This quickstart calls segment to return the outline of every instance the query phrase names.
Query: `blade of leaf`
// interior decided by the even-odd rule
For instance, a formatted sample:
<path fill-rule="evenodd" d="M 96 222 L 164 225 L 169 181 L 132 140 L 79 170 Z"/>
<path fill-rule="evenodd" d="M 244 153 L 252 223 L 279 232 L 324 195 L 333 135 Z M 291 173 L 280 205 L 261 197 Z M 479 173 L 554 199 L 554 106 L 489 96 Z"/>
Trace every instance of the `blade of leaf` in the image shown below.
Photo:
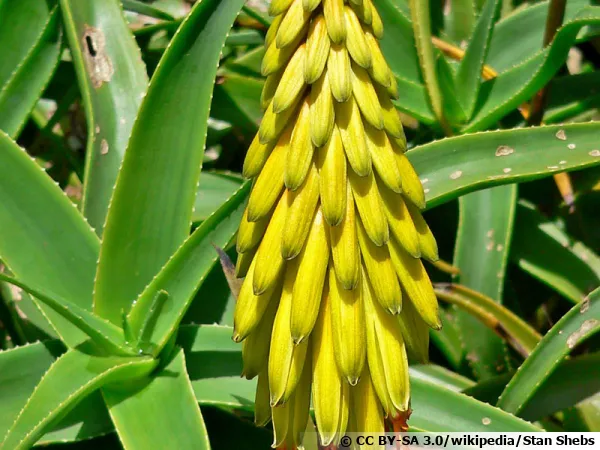
<path fill-rule="evenodd" d="M 211 95 L 221 48 L 235 18 L 244 2 L 240 0 L 205 0 L 196 4 L 180 27 L 156 69 L 134 126 L 112 200 L 106 223 L 95 288 L 95 312 L 114 323 L 120 323 L 122 311 L 128 312 L 132 303 L 186 238 L 189 233 L 204 147 Z M 187 111 L 185 118 L 181 119 L 181 111 Z"/>
<path fill-rule="evenodd" d="M 196 223 L 204 221 L 211 215 L 227 200 L 237 191 L 242 183 L 242 179 L 235 176 L 224 173 L 214 172 L 203 172 L 200 179 L 195 202 L 193 217 L 193 221 Z"/>
<path fill-rule="evenodd" d="M 134 12 L 153 18 L 161 20 L 168 20 L 166 21 L 174 20 L 174 16 L 167 12 L 158 8 L 156 8 L 149 4 L 136 0 L 122 0 L 123 7 L 125 10 Z"/>
<path fill-rule="evenodd" d="M 531 203 L 521 200 L 518 206 L 514 242 L 510 259 L 526 272 L 538 279 L 574 303 L 578 303 L 593 289 L 600 286 L 600 257 L 582 243 L 576 241 L 562 230 L 555 224 L 545 218 Z"/>
<path fill-rule="evenodd" d="M 108 383 L 121 381 L 148 373 L 156 366 L 157 362 L 147 357 L 124 358 L 120 357 L 97 357 L 83 353 L 78 350 L 72 349 L 60 357 L 52 364 L 39 383 L 7 434 L 2 444 L 4 448 L 10 448 L 16 450 L 30 448 L 42 435 L 47 429 L 80 401 L 92 392 Z"/>
<path fill-rule="evenodd" d="M 59 61 L 62 38 L 60 30 L 59 12 L 56 6 L 42 29 L 42 33 L 39 38 L 28 51 L 26 56 L 19 63 L 10 77 L 1 87 L 0 94 L 0 128 L 13 138 L 17 137 L 24 125 L 31 111 L 41 96 L 43 91 L 53 74 Z M 5 17 L 0 10 L 0 16 L 6 24 L 11 23 L 11 26 L 4 26 L 3 28 L 12 28 L 16 34 L 11 21 L 15 19 L 11 13 Z M 18 7 L 9 12 L 18 12 L 29 17 L 30 11 L 23 11 Z M 0 48 L 7 48 L 3 44 L 0 37 Z M 14 34 L 13 39 L 17 36 L 21 40 L 21 36 Z"/>
<path fill-rule="evenodd" d="M 454 391 L 459 392 L 469 388 L 475 385 L 475 382 L 470 379 L 456 373 L 442 366 L 431 364 L 420 364 L 418 365 L 411 365 L 409 368 L 411 378 L 418 379 L 447 388 Z"/>
<path fill-rule="evenodd" d="M 128 316 L 128 320 L 134 333 L 139 332 L 153 300 L 157 292 L 166 291 L 169 296 L 163 309 L 164 313 L 158 316 L 148 341 L 153 344 L 155 352 L 159 352 L 166 343 L 183 317 L 194 295 L 219 257 L 213 246 L 224 248 L 233 240 L 245 208 L 245 203 L 251 183 L 245 183 L 240 189 L 211 216 L 198 227 L 190 237 L 177 251 L 165 266 L 142 293 Z"/>
<path fill-rule="evenodd" d="M 124 448 L 129 449 L 169 448 L 188 449 L 210 449 L 207 431 L 186 370 L 184 353 L 180 348 L 165 367 L 144 384 L 131 387 L 112 386 L 103 388 L 102 392 L 108 407 L 112 419 Z"/>
<path fill-rule="evenodd" d="M 398 84 L 398 89 L 401 94 L 401 98 L 398 100 L 393 100 L 394 105 L 400 110 L 415 118 L 426 125 L 431 125 L 436 123 L 436 118 L 432 111 L 427 98 L 427 93 L 425 87 L 421 84 L 412 83 L 397 76 L 396 80 Z"/>
<path fill-rule="evenodd" d="M 475 192 L 459 198 L 459 222 L 454 257 L 454 265 L 460 269 L 460 273 L 457 277 L 458 282 L 479 292 L 502 304 L 503 288 L 515 214 L 517 194 L 517 185 L 513 184 Z M 495 375 L 506 368 L 506 347 L 501 338 L 475 318 L 463 311 L 456 311 L 456 316 L 466 349 L 468 363 L 479 380 Z"/>
<path fill-rule="evenodd" d="M 101 236 L 110 200 L 118 173 L 137 112 L 145 94 L 148 81 L 144 64 L 141 60 L 141 54 L 126 23 L 118 0 L 106 0 L 99 2 L 83 2 L 75 0 L 61 0 L 64 26 L 66 30 L 85 109 L 88 133 L 82 211 L 97 234 Z"/>
<path fill-rule="evenodd" d="M 475 28 L 465 52 L 464 58 L 460 61 L 456 75 L 455 84 L 458 98 L 468 118 L 472 116 L 479 91 L 482 78 L 482 70 L 489 49 L 489 45 L 494 28 L 494 24 L 499 14 L 501 5 L 501 0 L 487 0 L 487 1 L 480 15 Z M 469 0 L 468 3 L 473 3 Z"/>
<path fill-rule="evenodd" d="M 42 287 L 84 309 L 91 310 L 95 268 L 99 250 L 99 242 L 97 237 L 67 197 L 31 158 L 6 135 L 0 131 L 0 229 L 0 256 L 4 263 L 17 278 L 35 288 Z M 42 308 L 66 344 L 73 347 L 86 340 L 86 336 L 55 312 L 46 307 Z"/>
<path fill-rule="evenodd" d="M 445 30 L 453 41 L 460 43 L 469 39 L 476 24 L 476 20 L 477 14 L 474 0 L 453 0 L 450 5 L 449 12 L 445 13 Z"/>
<path fill-rule="evenodd" d="M 586 123 L 560 126 L 548 126 L 478 133 L 445 139 L 419 146 L 406 153 L 423 182 L 429 209 L 466 193 L 498 185 L 527 181 L 565 171 L 580 169 L 600 164 L 600 151 L 598 151 L 597 137 L 600 130 L 600 123 Z M 567 142 L 556 137 L 557 133 L 567 136 Z"/>
<path fill-rule="evenodd" d="M 503 392 L 498 401 L 498 407 L 512 414 L 519 414 L 536 394 L 539 388 L 570 351 L 587 338 L 600 330 L 600 289 L 595 289 L 582 304 L 573 306 L 571 310 L 561 318 L 543 338 L 531 354 L 520 367 Z"/>

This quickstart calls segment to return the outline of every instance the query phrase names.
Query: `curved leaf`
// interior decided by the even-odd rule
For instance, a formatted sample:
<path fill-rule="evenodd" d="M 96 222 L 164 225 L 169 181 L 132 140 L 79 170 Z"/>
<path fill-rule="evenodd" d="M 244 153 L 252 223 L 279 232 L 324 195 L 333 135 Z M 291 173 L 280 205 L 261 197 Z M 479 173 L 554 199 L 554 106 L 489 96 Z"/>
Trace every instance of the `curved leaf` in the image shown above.
<path fill-rule="evenodd" d="M 197 223 L 205 220 L 222 206 L 239 188 L 243 180 L 236 175 L 232 174 L 217 172 L 203 172 L 201 175 L 194 206 L 193 221 Z"/>
<path fill-rule="evenodd" d="M 222 45 L 236 16 L 244 2 L 240 0 L 205 0 L 198 3 L 179 28 L 156 69 L 135 123 L 108 213 L 96 281 L 94 303 L 96 313 L 116 324 L 120 322 L 122 311 L 128 312 L 132 303 L 187 237 L 192 223 L 192 213 L 202 161 L 212 91 Z M 186 112 L 185 117 L 181 117 L 182 110 Z"/>

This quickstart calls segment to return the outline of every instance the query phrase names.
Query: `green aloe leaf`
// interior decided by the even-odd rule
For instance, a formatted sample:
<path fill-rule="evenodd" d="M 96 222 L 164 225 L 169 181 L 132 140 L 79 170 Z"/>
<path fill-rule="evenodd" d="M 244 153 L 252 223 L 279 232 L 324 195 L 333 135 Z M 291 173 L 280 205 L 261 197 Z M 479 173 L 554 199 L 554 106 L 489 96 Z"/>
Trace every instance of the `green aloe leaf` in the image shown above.
<path fill-rule="evenodd" d="M 427 125 L 433 125 L 437 120 L 428 101 L 426 88 L 421 84 L 414 83 L 396 76 L 399 92 L 402 93 L 399 100 L 393 100 L 394 105 L 400 110 L 415 118 L 419 121 Z"/>
<path fill-rule="evenodd" d="M 51 79 L 59 61 L 62 39 L 58 8 L 54 7 L 47 20 L 40 29 L 42 33 L 15 68 L 11 75 L 4 84 L 0 84 L 0 128 L 13 138 L 17 137 L 45 87 Z M 0 13 L 6 30 L 11 30 L 12 35 L 4 35 L 0 32 L 0 48 L 5 49 L 9 46 L 15 45 L 15 41 L 23 38 L 13 24 L 25 17 L 30 18 L 30 11 L 26 9 L 31 2 L 24 1 L 15 3 L 12 7 L 7 7 L 6 16 L 0 5 Z M 35 18 L 31 23 L 32 28 L 37 26 Z M 3 65 L 10 65 L 10 61 L 3 61 Z M 2 72 L 0 68 L 0 76 Z"/>
<path fill-rule="evenodd" d="M 260 99 L 262 88 L 264 84 L 263 80 L 233 73 L 228 73 L 222 76 L 220 84 L 215 85 L 215 91 L 211 109 L 211 117 L 232 123 L 240 127 L 242 131 L 250 135 L 256 132 L 262 118 L 262 110 L 260 104 Z"/>
<path fill-rule="evenodd" d="M 552 328 L 543 338 L 531 354 L 520 367 L 503 392 L 498 401 L 498 407 L 512 414 L 519 414 L 537 393 L 538 389 L 569 353 L 573 349 L 587 338 L 600 330 L 600 289 L 596 289 L 580 304 L 576 305 L 555 324 Z"/>
<path fill-rule="evenodd" d="M 489 49 L 489 45 L 494 28 L 495 21 L 499 14 L 501 5 L 501 0 L 487 0 L 487 1 L 479 17 L 474 31 L 470 39 L 463 58 L 460 62 L 457 70 L 455 82 L 456 93 L 468 119 L 472 116 L 475 106 L 480 87 L 482 76 L 482 69 Z M 472 5 L 472 0 L 466 2 Z"/>
<path fill-rule="evenodd" d="M 501 304 L 516 207 L 517 186 L 513 184 L 475 192 L 459 198 L 459 222 L 454 257 L 454 265 L 460 269 L 460 273 L 457 277 L 458 282 L 489 297 Z M 464 311 L 456 311 L 457 324 L 460 329 L 466 352 L 470 356 L 468 363 L 479 379 L 490 377 L 498 373 L 498 369 L 506 369 L 506 349 L 503 341 L 481 322 Z"/>
<path fill-rule="evenodd" d="M 3 448 L 8 448 L 16 450 L 30 448 L 43 434 L 47 429 L 80 401 L 94 391 L 108 383 L 121 381 L 149 373 L 156 366 L 157 361 L 147 357 L 99 357 L 86 354 L 78 350 L 73 349 L 61 356 L 52 364 L 39 383 L 2 442 Z"/>
<path fill-rule="evenodd" d="M 102 389 L 112 419 L 124 448 L 131 449 L 167 448 L 209 450 L 210 446 L 207 431 L 186 370 L 184 352 L 180 349 L 174 353 L 167 365 L 145 382 L 131 386 L 107 386 Z"/>
<path fill-rule="evenodd" d="M 551 83 L 549 89 L 549 97 L 545 108 L 544 123 L 557 123 L 575 116 L 591 109 L 600 107 L 600 94 L 597 89 L 600 84 L 600 70 L 555 78 Z"/>
<path fill-rule="evenodd" d="M 450 5 L 449 12 L 445 14 L 445 30 L 453 41 L 460 43 L 469 39 L 472 35 L 473 29 L 475 28 L 477 16 L 476 5 L 474 0 L 455 0 Z"/>
<path fill-rule="evenodd" d="M 194 207 L 193 220 L 196 223 L 204 221 L 231 197 L 239 188 L 243 181 L 238 175 L 218 172 L 203 172 L 201 175 Z"/>
<path fill-rule="evenodd" d="M 161 9 L 154 7 L 150 4 L 137 0 L 122 0 L 123 8 L 128 11 L 134 12 L 153 18 L 161 20 L 165 20 L 169 21 L 174 20 L 174 16 L 167 12 Z"/>
<path fill-rule="evenodd" d="M 88 133 L 82 211 L 99 236 L 101 236 L 111 196 L 137 112 L 145 94 L 148 81 L 145 67 L 141 59 L 141 54 L 126 23 L 118 0 L 104 0 L 100 2 L 83 2 L 76 0 L 60 0 L 64 24 L 85 109 Z"/>
<path fill-rule="evenodd" d="M 0 131 L 0 230 L 0 257 L 15 277 L 30 286 L 50 291 L 83 309 L 91 310 L 95 269 L 99 250 L 99 242 L 97 237 L 63 192 L 24 151 L 5 134 Z M 42 306 L 57 332 L 68 346 L 75 347 L 88 337 L 50 308 Z M 41 227 L 40 218 L 44 219 Z"/>
<path fill-rule="evenodd" d="M 458 371 L 461 367 L 462 362 L 465 354 L 464 349 L 463 339 L 460 331 L 454 322 L 454 311 L 450 311 L 445 309 L 440 309 L 440 314 L 442 319 L 443 327 L 440 331 L 430 332 L 430 338 L 435 347 L 441 352 L 453 369 Z"/>
<path fill-rule="evenodd" d="M 168 298 L 156 320 L 147 341 L 152 344 L 153 352 L 158 352 L 163 348 L 183 317 L 196 292 L 219 257 L 214 247 L 225 248 L 233 240 L 243 214 L 250 183 L 245 183 L 235 194 L 197 228 L 188 239 L 177 251 L 165 266 L 142 293 L 128 316 L 128 321 L 135 336 L 139 334 L 145 319 L 149 313 L 151 305 L 158 292 L 168 292 Z"/>
<path fill-rule="evenodd" d="M 416 147 L 406 153 L 422 180 L 429 208 L 445 202 L 472 191 L 499 185 L 527 181 L 560 172 L 586 168 L 600 164 L 600 153 L 597 137 L 600 130 L 600 123 L 586 123 L 507 130 L 479 133 L 444 139 Z"/>
<path fill-rule="evenodd" d="M 514 240 L 510 259 L 517 264 L 523 270 L 544 283 L 574 303 L 579 303 L 593 289 L 600 286 L 600 257 L 584 244 L 575 240 L 562 230 L 553 222 L 545 218 L 531 203 L 521 200 L 518 206 Z"/>
<path fill-rule="evenodd" d="M 122 311 L 128 312 L 132 303 L 187 237 L 192 223 L 192 213 L 203 155 L 211 95 L 222 45 L 237 14 L 243 4 L 242 0 L 206 0 L 196 4 L 179 29 L 157 67 L 135 123 L 115 189 L 107 219 L 95 287 L 95 312 L 114 323 L 120 323 Z M 186 111 L 185 119 L 181 119 L 181 111 Z"/>
<path fill-rule="evenodd" d="M 410 374 L 412 379 L 418 379 L 438 385 L 454 391 L 459 392 L 469 388 L 475 385 L 475 382 L 442 366 L 434 364 L 421 364 L 417 365 L 411 365 L 409 368 Z"/>
<path fill-rule="evenodd" d="M 504 72 L 497 77 L 484 83 L 480 91 L 475 114 L 470 123 L 463 128 L 464 133 L 476 131 L 491 127 L 504 116 L 524 102 L 528 100 L 538 91 L 547 84 L 565 62 L 569 51 L 574 43 L 579 32 L 586 25 L 600 25 L 600 7 L 589 6 L 582 9 L 569 21 L 560 28 L 551 44 L 535 56 L 521 64 Z"/>

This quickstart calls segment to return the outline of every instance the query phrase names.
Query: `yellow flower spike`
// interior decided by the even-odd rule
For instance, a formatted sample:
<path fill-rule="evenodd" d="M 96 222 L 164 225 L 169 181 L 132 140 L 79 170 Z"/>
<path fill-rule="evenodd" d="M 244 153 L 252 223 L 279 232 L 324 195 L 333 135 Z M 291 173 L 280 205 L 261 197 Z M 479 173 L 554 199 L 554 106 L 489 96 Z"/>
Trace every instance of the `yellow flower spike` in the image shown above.
<path fill-rule="evenodd" d="M 340 375 L 336 364 L 333 337 L 334 329 L 330 315 L 331 309 L 329 296 L 324 294 L 320 312 L 311 338 L 312 344 L 313 378 L 312 395 L 315 418 L 321 444 L 324 448 L 332 443 L 340 431 L 340 425 L 343 414 L 343 409 L 348 407 L 343 403 L 348 397 L 343 395 L 344 387 L 347 391 L 346 383 Z"/>
<path fill-rule="evenodd" d="M 237 278 L 244 278 L 247 274 L 247 273 L 256 253 L 256 249 L 252 249 L 244 253 L 239 253 L 236 263 L 235 272 Z"/>
<path fill-rule="evenodd" d="M 332 42 L 336 44 L 342 44 L 346 38 L 346 26 L 344 18 L 344 0 L 323 0 L 323 11 L 329 36 Z"/>
<path fill-rule="evenodd" d="M 360 5 L 353 6 L 353 9 L 359 18 L 363 23 L 370 26 L 373 18 L 372 13 L 372 6 L 368 0 L 364 0 Z"/>
<path fill-rule="evenodd" d="M 404 290 L 423 319 L 429 326 L 435 329 L 441 329 L 441 324 L 438 312 L 438 302 L 430 280 L 420 259 L 413 257 L 404 250 L 401 245 L 397 243 L 395 239 L 391 239 L 388 245 L 392 262 Z"/>
<path fill-rule="evenodd" d="M 244 253 L 256 248 L 262 239 L 263 236 L 269 222 L 270 217 L 266 216 L 255 222 L 250 222 L 248 219 L 248 210 L 247 207 L 242 218 L 237 235 L 236 249 L 238 253 Z"/>
<path fill-rule="evenodd" d="M 421 317 L 411 302 L 410 298 L 405 300 L 400 316 L 398 318 L 400 327 L 403 337 L 408 357 L 419 363 L 428 363 L 429 334 L 430 328 Z"/>
<path fill-rule="evenodd" d="M 255 419 L 255 425 L 261 427 L 266 425 L 271 418 L 271 413 L 270 398 L 268 380 L 268 374 L 266 368 L 258 375 L 257 389 L 256 389 L 254 413 Z"/>
<path fill-rule="evenodd" d="M 303 0 L 303 5 L 304 9 L 308 11 L 312 11 L 314 10 L 320 5 L 321 1 L 322 0 Z"/>
<path fill-rule="evenodd" d="M 366 356 L 366 344 L 364 308 L 362 302 L 362 288 L 360 284 L 352 290 L 344 289 L 335 274 L 334 268 L 330 265 L 328 280 L 329 284 L 329 293 L 333 335 L 333 344 L 335 351 L 336 363 L 342 377 L 344 377 L 350 385 L 356 385 L 362 373 Z"/>
<path fill-rule="evenodd" d="M 267 48 L 273 43 L 277 34 L 280 25 L 282 20 L 283 20 L 284 14 L 279 14 L 275 16 L 270 25 L 265 36 L 265 40 L 264 47 Z"/>
<path fill-rule="evenodd" d="M 348 6 L 344 6 L 344 14 L 347 32 L 346 43 L 347 48 L 350 55 L 355 62 L 363 68 L 368 69 L 371 65 L 371 56 L 364 32 L 360 23 L 359 19 L 353 9 Z"/>
<path fill-rule="evenodd" d="M 264 371 L 268 364 L 268 359 L 270 343 L 273 325 L 279 302 L 279 297 L 281 293 L 281 286 L 272 295 L 259 323 L 243 341 L 242 346 L 242 351 L 243 367 L 242 376 L 248 379 L 252 379 Z M 255 299 L 257 303 L 264 302 L 262 298 Z M 239 313 L 235 315 L 234 322 L 236 319 L 240 321 Z M 235 339 L 235 327 L 234 329 L 234 341 Z M 248 309 L 252 310 L 252 306 Z"/>
<path fill-rule="evenodd" d="M 420 209 L 425 208 L 425 194 L 420 180 L 416 172 L 407 157 L 402 153 L 394 152 L 399 170 L 402 175 L 402 192 L 404 196 Z"/>
<path fill-rule="evenodd" d="M 291 44 L 283 48 L 277 48 L 276 42 L 272 42 L 266 49 L 261 66 L 261 73 L 264 77 L 270 75 L 285 67 L 289 60 L 295 52 L 297 45 Z"/>
<path fill-rule="evenodd" d="M 300 380 L 293 395 L 293 401 L 294 407 L 292 424 L 291 429 L 292 435 L 290 436 L 288 431 L 288 441 L 290 444 L 289 449 L 302 448 L 302 439 L 307 426 L 310 408 L 312 377 L 312 356 L 309 348 Z"/>
<path fill-rule="evenodd" d="M 307 25 L 311 14 L 310 11 L 306 11 L 303 6 L 303 0 L 293 0 L 293 1 L 286 13 L 278 29 L 275 41 L 276 46 L 281 49 L 291 45 L 301 36 L 304 29 Z"/>
<path fill-rule="evenodd" d="M 363 0 L 348 0 L 348 3 L 350 3 L 356 6 L 361 6 L 363 4 Z"/>
<path fill-rule="evenodd" d="M 367 147 L 370 153 L 371 159 L 379 177 L 388 188 L 397 193 L 402 192 L 401 175 L 395 160 L 393 148 L 385 132 L 374 128 L 365 123 L 365 132 Z"/>
<path fill-rule="evenodd" d="M 422 256 L 429 261 L 434 262 L 439 260 L 438 247 L 434 236 L 420 212 L 416 207 L 409 203 L 407 205 L 418 235 L 420 251 Z"/>
<path fill-rule="evenodd" d="M 247 152 L 246 159 L 245 157 L 242 173 L 243 177 L 248 178 L 254 178 L 261 172 L 276 143 L 275 141 L 264 144 L 260 142 L 259 135 L 257 134 L 250 145 Z"/>
<path fill-rule="evenodd" d="M 370 240 L 377 246 L 382 246 L 389 240 L 389 229 L 384 210 L 384 205 L 378 190 L 373 173 L 364 177 L 360 177 L 352 171 L 348 171 L 349 178 L 358 212 L 367 234 Z"/>
<path fill-rule="evenodd" d="M 367 31 L 365 37 L 371 54 L 372 64 L 369 70 L 369 73 L 375 82 L 384 87 L 389 87 L 391 84 L 391 79 L 392 73 L 382 53 L 378 42 L 371 32 Z"/>
<path fill-rule="evenodd" d="M 267 76 L 261 94 L 260 102 L 262 111 L 266 111 L 274 96 L 280 81 L 283 74 L 283 70 L 280 70 Z"/>
<path fill-rule="evenodd" d="M 399 282 L 393 266 L 387 246 L 378 247 L 368 237 L 360 220 L 358 222 L 358 231 L 359 243 L 364 264 L 368 278 L 375 294 L 375 297 L 379 304 L 391 314 L 399 314 L 402 307 L 402 295 Z"/>
<path fill-rule="evenodd" d="M 352 95 L 351 73 L 350 58 L 347 50 L 344 45 L 331 44 L 328 58 L 327 67 L 332 94 L 337 101 L 341 103 L 347 101 Z"/>
<path fill-rule="evenodd" d="M 352 405 L 352 413 L 357 433 L 372 433 L 383 434 L 385 430 L 384 420 L 382 408 L 377 399 L 369 368 L 365 367 L 364 371 L 358 384 L 351 389 Z M 375 448 L 370 445 L 369 448 Z"/>
<path fill-rule="evenodd" d="M 311 333 L 318 315 L 329 259 L 329 239 L 327 227 L 322 214 L 320 207 L 314 217 L 306 244 L 299 256 L 299 267 L 297 277 L 293 289 L 292 309 L 290 326 L 290 330 L 293 341 L 297 344 L 304 341 Z"/>
<path fill-rule="evenodd" d="M 405 136 L 401 120 L 397 111 L 384 88 L 379 86 L 375 85 L 375 89 L 376 89 L 382 110 L 383 123 L 385 131 L 393 138 L 401 138 L 405 143 Z M 396 78 L 390 72 L 390 80 Z M 401 151 L 404 151 L 406 147 L 405 144 Z"/>
<path fill-rule="evenodd" d="M 278 115 L 292 106 L 297 101 L 305 86 L 305 82 L 303 74 L 306 58 L 306 47 L 303 43 L 296 51 L 289 62 L 283 74 L 273 97 L 273 112 Z"/>
<path fill-rule="evenodd" d="M 271 413 L 272 418 L 274 439 L 272 445 L 273 448 L 280 448 L 285 443 L 288 436 L 290 425 L 293 421 L 293 417 L 294 407 L 293 400 L 290 400 L 289 402 L 273 407 Z"/>
<path fill-rule="evenodd" d="M 284 181 L 285 185 L 289 190 L 294 191 L 301 186 L 311 166 L 314 150 L 310 134 L 310 103 L 307 97 L 301 107 L 293 131 L 290 145 L 287 150 L 284 174 Z"/>
<path fill-rule="evenodd" d="M 375 8 L 370 0 L 367 1 L 371 4 L 371 10 L 372 16 L 371 27 L 373 31 L 374 36 L 378 39 L 382 39 L 384 34 L 384 29 L 382 20 L 376 8 Z"/>
<path fill-rule="evenodd" d="M 247 221 L 255 222 L 267 216 L 280 196 L 284 185 L 284 179 L 283 174 L 285 166 L 285 160 L 290 141 L 290 132 L 286 131 L 272 151 L 259 175 L 254 183 L 249 199 L 247 209 Z"/>
<path fill-rule="evenodd" d="M 264 115 L 260 125 L 258 134 L 260 143 L 266 143 L 274 141 L 279 138 L 283 131 L 287 128 L 289 128 L 289 123 L 292 116 L 296 111 L 299 101 L 299 97 L 291 106 L 281 113 L 279 114 L 274 113 L 273 108 L 273 102 L 270 103 Z"/>
<path fill-rule="evenodd" d="M 390 86 L 386 88 L 388 95 L 393 99 L 398 99 L 399 95 L 397 80 L 395 76 L 392 76 Z"/>
<path fill-rule="evenodd" d="M 291 261 L 288 265 L 285 276 L 279 305 L 274 322 L 270 345 L 268 366 L 269 386 L 271 397 L 271 407 L 288 402 L 300 380 L 308 348 L 308 339 L 299 344 L 293 344 L 290 328 L 292 309 L 292 294 L 298 271 L 298 265 L 296 261 Z"/>
<path fill-rule="evenodd" d="M 406 203 L 400 194 L 394 193 L 381 183 L 378 183 L 379 188 L 385 207 L 386 216 L 392 235 L 399 243 L 412 257 L 417 258 L 421 256 L 420 248 L 419 237 Z"/>
<path fill-rule="evenodd" d="M 306 45 L 307 51 L 306 64 L 304 70 L 305 83 L 311 84 L 318 80 L 322 75 L 328 59 L 331 43 L 328 33 L 324 17 L 320 14 L 310 23 Z"/>
<path fill-rule="evenodd" d="M 328 73 L 324 72 L 320 79 L 312 85 L 310 97 L 310 134 L 313 145 L 317 147 L 321 147 L 325 145 L 329 139 L 332 133 L 335 121 L 334 102 L 331 92 Z"/>
<path fill-rule="evenodd" d="M 366 141 L 364 128 L 359 108 L 352 96 L 347 102 L 336 104 L 335 108 L 336 112 L 336 124 L 339 130 L 342 141 L 347 158 L 350 165 L 356 174 L 362 177 L 366 176 L 372 173 L 371 161 L 369 153 L 366 147 Z"/>
<path fill-rule="evenodd" d="M 281 238 L 287 214 L 288 192 L 284 192 L 277 205 L 255 257 L 256 263 L 252 279 L 253 283 L 253 291 L 255 295 L 259 295 L 265 292 L 276 284 L 284 268 L 285 262 L 281 254 Z"/>
<path fill-rule="evenodd" d="M 288 210 L 285 225 L 283 230 L 281 251 L 283 259 L 290 259 L 294 258 L 299 254 L 303 247 L 313 222 L 313 217 L 316 210 L 319 197 L 319 178 L 316 167 L 313 164 L 304 182 L 300 188 L 294 192 L 288 192 Z"/>
<path fill-rule="evenodd" d="M 370 370 L 374 371 L 373 367 L 383 368 L 385 385 L 375 382 L 374 386 L 380 398 L 391 401 L 390 409 L 386 411 L 388 417 L 393 418 L 401 412 L 408 411 L 410 398 L 409 389 L 408 362 L 404 343 L 397 316 L 392 315 L 385 311 L 375 299 L 376 291 L 369 286 L 370 295 L 365 296 L 365 313 L 370 319 L 372 331 L 371 337 L 375 340 L 374 344 L 368 348 L 367 356 Z M 372 359 L 380 359 L 376 363 L 372 364 Z M 367 331 L 367 339 L 369 339 L 369 331 Z M 370 350 L 377 348 L 375 352 Z"/>
<path fill-rule="evenodd" d="M 332 256 L 334 268 L 337 278 L 345 289 L 353 289 L 357 286 L 360 275 L 360 254 L 357 234 L 355 205 L 350 187 L 348 185 L 346 197 L 346 210 L 343 220 L 339 225 L 330 227 L 330 239 L 332 250 Z"/>
<path fill-rule="evenodd" d="M 234 329 L 233 340 L 239 343 L 255 330 L 259 324 L 274 295 L 278 290 L 275 285 L 260 295 L 255 295 L 253 291 L 253 280 L 255 272 L 256 262 L 256 257 L 251 264 L 238 296 L 234 313 Z"/>
<path fill-rule="evenodd" d="M 268 12 L 270 16 L 277 16 L 285 12 L 291 5 L 293 1 L 294 0 L 272 0 L 270 3 L 269 7 Z"/>
<path fill-rule="evenodd" d="M 334 127 L 331 137 L 324 147 L 317 150 L 317 166 L 319 170 L 321 207 L 326 222 L 331 226 L 339 225 L 343 219 L 346 210 L 347 176 L 346 160 L 340 135 L 338 129 Z"/>
<path fill-rule="evenodd" d="M 370 77 L 366 70 L 354 63 L 351 64 L 352 72 L 351 78 L 353 93 L 360 110 L 367 123 L 379 130 L 383 129 L 383 122 L 382 109 Z"/>

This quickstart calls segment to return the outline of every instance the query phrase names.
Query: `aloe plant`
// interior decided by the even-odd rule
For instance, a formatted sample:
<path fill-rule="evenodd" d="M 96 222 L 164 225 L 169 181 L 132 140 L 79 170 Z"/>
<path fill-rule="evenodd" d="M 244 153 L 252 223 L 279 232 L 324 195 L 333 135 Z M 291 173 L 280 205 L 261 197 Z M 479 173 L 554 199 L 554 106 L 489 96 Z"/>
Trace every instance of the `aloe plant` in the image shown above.
<path fill-rule="evenodd" d="M 261 171 L 252 169 L 253 139 L 301 95 L 277 86 L 279 74 L 265 79 L 260 71 L 266 44 L 300 37 L 304 26 L 345 51 L 338 22 L 327 22 L 342 1 L 276 0 L 270 9 L 283 15 L 291 8 L 307 21 L 275 38 L 266 1 L 222 0 L 158 0 L 152 1 L 0 0 L 0 44 L 4 51 L 0 72 L 0 437 L 2 449 L 23 449 L 43 445 L 137 449 L 156 448 L 267 448 L 275 441 L 269 428 L 258 427 L 269 420 L 269 405 L 254 400 L 269 387 L 263 381 L 240 379 L 243 369 L 238 317 L 249 308 L 241 292 L 238 312 L 235 308 L 241 282 L 234 270 L 253 249 L 235 244 L 239 223 L 248 225 L 246 207 L 264 204 L 269 194 L 245 179 Z M 598 431 L 600 352 L 594 334 L 600 330 L 600 239 L 596 212 L 600 164 L 597 50 L 592 44 L 600 29 L 600 7 L 587 0 L 570 0 L 562 12 L 560 2 L 541 1 L 515 8 L 517 1 L 451 1 L 446 16 L 435 2 L 400 0 L 351 0 L 346 7 L 351 32 L 366 31 L 379 66 L 371 68 L 366 54 L 349 43 L 352 72 L 364 89 L 354 108 L 376 135 L 377 110 L 367 110 L 371 82 L 397 85 L 398 97 L 385 113 L 402 118 L 407 144 L 396 129 L 394 145 L 406 145 L 404 170 L 413 166 L 423 187 L 424 203 L 404 194 L 418 230 L 428 228 L 415 208 L 420 207 L 438 243 L 440 260 L 424 263 L 438 301 L 442 330 L 420 333 L 407 326 L 385 336 L 408 350 L 408 369 L 401 365 L 402 376 L 410 378 L 410 431 Z M 348 316 L 339 313 L 330 323 L 316 314 L 308 330 L 303 328 L 315 362 Z M 322 433 L 306 433 L 305 448 L 336 441 L 320 428 L 340 407 L 313 397 L 308 423 Z M 390 220 L 365 204 L 357 206 L 363 228 L 360 247 L 371 256 L 380 248 L 367 239 Z M 307 90 L 305 122 L 312 125 L 314 151 L 336 152 L 329 136 L 338 136 L 341 150 L 349 138 L 308 117 L 311 100 Z M 321 189 L 322 228 L 333 227 L 344 215 L 335 192 Z M 366 394 L 353 408 L 381 408 L 379 389 L 353 378 L 345 390 Z M 401 181 L 375 160 L 376 183 L 397 205 Z M 292 197 L 302 190 L 303 176 L 312 177 L 316 191 L 323 169 L 319 160 L 310 175 L 299 176 L 300 164 L 284 179 Z M 387 321 L 403 309 L 396 303 L 390 313 L 375 303 L 376 291 L 366 319 Z M 359 159 L 346 148 L 351 189 L 360 190 Z M 310 232 L 311 251 L 329 254 L 327 236 Z M 342 96 L 333 100 L 338 128 L 351 108 Z M 327 261 L 305 270 L 307 285 L 326 274 Z M 275 94 L 278 111 L 260 123 L 269 99 L 261 90 Z M 315 63 L 305 76 L 321 90 L 321 66 Z M 281 233 L 297 255 L 295 228 Z M 276 445 L 287 442 L 275 417 Z M 318 55 L 317 40 L 305 43 L 308 55 Z M 413 260 L 395 259 L 392 275 Z M 529 117 L 543 116 L 543 125 L 530 126 Z M 316 284 L 336 283 L 334 271 Z M 383 382 L 400 378 L 382 369 Z M 328 77 L 344 75 L 334 63 Z M 582 47 L 580 62 L 568 56 Z M 545 102 L 534 101 L 539 91 L 545 92 Z M 395 384 L 388 392 L 408 394 Z M 377 272 L 365 261 L 368 278 Z M 303 121 L 302 109 L 289 122 Z M 334 81 L 341 96 L 343 78 Z M 301 209 L 293 223 L 304 223 Z M 400 287 L 411 281 L 400 276 Z"/>

